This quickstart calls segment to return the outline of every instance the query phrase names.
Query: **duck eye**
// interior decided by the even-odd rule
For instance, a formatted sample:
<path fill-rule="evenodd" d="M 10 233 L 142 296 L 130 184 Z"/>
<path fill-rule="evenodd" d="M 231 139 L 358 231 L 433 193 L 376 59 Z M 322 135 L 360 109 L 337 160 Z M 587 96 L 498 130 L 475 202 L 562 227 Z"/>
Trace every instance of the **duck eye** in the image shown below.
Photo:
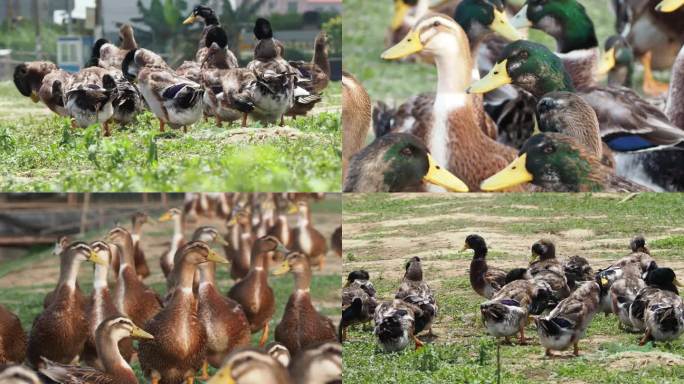
<path fill-rule="evenodd" d="M 543 150 L 544 153 L 547 154 L 553 153 L 555 149 L 552 145 L 548 145 L 544 147 Z"/>
<path fill-rule="evenodd" d="M 435 21 L 433 24 L 434 27 L 436 27 L 440 26 L 440 22 L 439 21 Z"/>
<path fill-rule="evenodd" d="M 411 157 L 413 154 L 413 152 L 411 148 L 410 147 L 406 147 L 402 149 L 400 153 L 402 153 L 400 154 L 407 157 Z"/>

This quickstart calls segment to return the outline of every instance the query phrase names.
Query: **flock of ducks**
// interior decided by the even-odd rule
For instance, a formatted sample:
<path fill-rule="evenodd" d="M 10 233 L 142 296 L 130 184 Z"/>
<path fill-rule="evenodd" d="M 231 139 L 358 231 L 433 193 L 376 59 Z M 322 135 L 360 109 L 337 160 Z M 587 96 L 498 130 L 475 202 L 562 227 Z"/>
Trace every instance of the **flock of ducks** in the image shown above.
<path fill-rule="evenodd" d="M 684 58 L 683 1 L 677 0 L 632 2 L 613 1 L 618 18 L 616 29 L 619 34 L 608 39 L 602 58 L 592 19 L 578 0 L 527 0 L 520 10 L 500 0 L 473 0 L 445 1 L 431 9 L 427 0 L 409 1 L 395 0 L 395 16 L 387 38 L 390 47 L 380 56 L 385 60 L 420 61 L 436 67 L 438 80 L 435 92 L 416 95 L 394 109 L 379 101 L 373 106 L 361 83 L 347 72 L 343 78 L 343 113 L 344 133 L 344 192 L 454 191 L 547 191 L 570 192 L 595 191 L 684 191 L 681 148 L 684 143 Z M 648 95 L 664 94 L 663 86 L 654 80 L 651 69 L 672 68 L 667 101 L 646 99 L 630 88 L 633 61 L 638 57 L 644 65 L 644 90 Z M 556 40 L 556 52 L 524 38 L 528 28 L 541 30 Z M 375 141 L 363 148 L 369 127 L 374 127 Z M 597 84 L 597 78 L 608 72 L 608 85 Z"/>
<path fill-rule="evenodd" d="M 135 355 L 145 376 L 153 383 L 192 383 L 198 370 L 210 384 L 238 384 L 341 383 L 342 351 L 333 322 L 318 312 L 310 299 L 311 264 L 321 265 L 327 249 L 327 240 L 314 228 L 309 208 L 310 194 L 219 194 L 207 205 L 192 198 L 183 209 L 172 208 L 159 218 L 160 222 L 174 220 L 174 231 L 169 249 L 159 259 L 167 281 L 166 295 L 160 296 L 143 282 L 150 273 L 141 244 L 142 227 L 152 221 L 145 213 L 134 213 L 130 230 L 120 226 L 111 229 L 104 239 L 88 243 L 61 238 L 54 250 L 60 261 L 59 280 L 54 290 L 45 297 L 43 310 L 35 319 L 27 337 L 17 316 L 0 305 L 0 383 L 138 383 L 130 364 Z M 275 333 L 275 342 L 265 345 L 269 334 L 269 324 L 275 312 L 275 296 L 268 279 L 270 273 L 276 275 L 293 274 L 295 284 Z M 213 226 L 198 226 L 187 240 L 184 236 L 184 218 L 200 215 L 225 219 L 228 233 L 224 234 Z M 79 268 L 84 261 L 94 263 L 93 291 L 89 298 L 82 292 L 77 281 Z M 216 268 L 229 263 L 235 282 L 226 295 L 219 292 L 216 282 Z M 341 254 L 341 227 L 332 235 L 331 244 L 336 253 Z M 297 227 L 289 228 L 286 214 L 297 211 Z M 251 334 L 262 332 L 258 347 L 250 346 Z M 219 369 L 210 380 L 207 371 L 209 365 Z M 227 257 L 220 256 L 213 246 L 222 246 Z M 247 256 L 246 271 L 232 266 L 244 263 Z M 271 272 L 271 262 L 277 262 L 280 266 Z"/>
<path fill-rule="evenodd" d="M 471 248 L 474 252 L 469 271 L 470 284 L 475 292 L 487 300 L 480 305 L 481 321 L 489 334 L 510 344 L 509 338 L 519 334 L 519 345 L 527 344 L 524 332 L 528 323 L 534 323 L 546 356 L 554 357 L 553 351 L 562 351 L 572 347 L 574 356 L 579 355 L 579 342 L 596 313 L 613 314 L 618 318 L 620 328 L 626 332 L 644 333 L 639 344 L 669 342 L 678 338 L 684 331 L 684 304 L 676 286 L 680 285 L 672 268 L 660 267 L 650 253 L 643 236 L 635 236 L 630 243 L 630 253 L 595 273 L 585 258 L 576 255 L 562 261 L 557 258 L 555 243 L 545 238 L 532 245 L 529 266 L 505 271 L 488 265 L 486 259 L 488 248 L 483 236 L 473 234 L 466 237 L 463 251 Z M 420 258 L 414 257 L 407 262 L 401 286 L 392 301 L 379 302 L 367 271 L 355 271 L 350 273 L 343 292 L 343 315 L 340 327 L 342 333 L 350 325 L 375 321 L 374 333 L 382 350 L 392 352 L 403 350 L 414 340 L 416 349 L 424 345 L 415 335 L 424 330 L 430 330 L 438 309 L 434 292 L 423 278 Z"/>
<path fill-rule="evenodd" d="M 252 61 L 240 69 L 236 55 L 227 47 L 228 38 L 212 8 L 198 5 L 184 23 L 204 22 L 204 27 L 194 61 L 186 61 L 174 70 L 158 53 L 137 46 L 132 26 L 125 24 L 120 28 L 120 44 L 116 46 L 102 38 L 95 43 L 87 67 L 74 74 L 59 69 L 54 63 L 42 61 L 28 62 L 18 65 L 14 73 L 14 82 L 20 93 L 36 102 L 41 101 L 51 110 L 61 116 L 70 116 L 73 126 L 86 127 L 100 122 L 106 137 L 111 134 L 109 123 L 116 122 L 123 126 L 135 121 L 136 115 L 148 108 L 159 120 L 161 132 L 167 126 L 185 129 L 203 118 L 214 117 L 217 125 L 242 119 L 242 126 L 246 127 L 248 115 L 258 122 L 284 124 L 284 116 L 305 116 L 321 99 L 330 77 L 326 35 L 323 31 L 316 37 L 314 57 L 311 62 L 284 60 L 284 45 L 274 37 L 269 21 L 262 18 L 256 20 L 254 34 L 257 40 Z"/>

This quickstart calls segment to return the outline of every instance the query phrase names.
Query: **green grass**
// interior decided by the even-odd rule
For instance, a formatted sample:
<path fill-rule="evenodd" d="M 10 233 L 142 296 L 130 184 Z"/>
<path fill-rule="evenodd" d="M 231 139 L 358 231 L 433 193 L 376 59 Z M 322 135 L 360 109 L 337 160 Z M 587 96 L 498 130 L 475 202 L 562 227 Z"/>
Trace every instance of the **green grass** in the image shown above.
<path fill-rule="evenodd" d="M 339 191 L 341 176 L 341 139 L 340 118 L 337 106 L 341 105 L 341 85 L 331 84 L 322 105 L 324 112 L 288 123 L 295 131 L 296 137 L 238 130 L 239 124 L 217 128 L 214 123 L 196 123 L 186 135 L 179 131 L 166 136 L 158 136 L 158 122 L 150 112 L 139 115 L 136 124 L 124 130 L 114 126 L 112 137 L 102 138 L 100 125 L 76 130 L 71 129 L 68 119 L 46 114 L 45 108 L 20 96 L 11 83 L 0 83 L 0 110 L 8 112 L 0 118 L 0 189 L 6 191 L 192 191 Z"/>
<path fill-rule="evenodd" d="M 479 317 L 479 304 L 486 300 L 472 291 L 466 269 L 473 252 L 459 252 L 465 233 L 472 232 L 503 238 L 495 241 L 488 254 L 489 263 L 524 263 L 530 251 L 510 250 L 500 244 L 522 237 L 538 239 L 550 235 L 556 236 L 557 251 L 561 259 L 570 256 L 569 243 L 578 242 L 595 269 L 626 254 L 629 240 L 634 234 L 643 233 L 654 257 L 665 267 L 676 261 L 674 268 L 680 275 L 684 241 L 681 230 L 684 226 L 684 194 L 641 194 L 626 202 L 619 203 L 625 195 L 587 194 L 547 194 L 453 195 L 402 195 L 372 194 L 345 196 L 342 209 L 346 225 L 353 225 L 354 231 L 344 231 L 344 241 L 364 241 L 345 248 L 345 271 L 362 268 L 369 270 L 381 300 L 391 299 L 398 286 L 404 260 L 418 252 L 423 260 L 424 276 L 435 290 L 439 311 L 435 324 L 437 338 L 427 342 L 425 349 L 415 351 L 411 348 L 391 354 L 381 352 L 372 333 L 359 326 L 349 332 L 349 340 L 344 349 L 344 380 L 362 384 L 397 383 L 496 383 L 496 341 L 485 332 Z M 615 316 L 596 315 L 580 345 L 582 355 L 577 358 L 545 359 L 533 324 L 527 327 L 528 346 L 501 346 L 501 382 L 526 384 L 549 383 L 684 383 L 684 343 L 681 339 L 668 344 L 637 346 L 641 335 L 621 332 Z M 564 237 L 562 230 L 585 229 L 592 231 L 582 240 Z M 644 356 L 657 356 L 656 363 L 639 365 Z M 440 237 L 433 242 L 430 233 L 448 236 L 448 245 Z M 394 245 L 390 239 L 405 239 L 410 245 Z M 471 220 L 463 220 L 458 215 L 478 215 Z M 421 220 L 420 224 L 401 223 L 406 220 Z M 666 359 L 673 359 L 675 363 L 665 364 Z M 507 218 L 519 219 L 508 223 Z"/>

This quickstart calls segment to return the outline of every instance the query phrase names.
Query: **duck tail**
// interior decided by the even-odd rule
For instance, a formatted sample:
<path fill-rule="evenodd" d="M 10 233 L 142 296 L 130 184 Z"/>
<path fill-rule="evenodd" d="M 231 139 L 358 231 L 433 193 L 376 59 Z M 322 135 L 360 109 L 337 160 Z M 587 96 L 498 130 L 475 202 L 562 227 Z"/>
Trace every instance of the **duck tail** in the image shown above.
<path fill-rule="evenodd" d="M 382 137 L 391 131 L 394 119 L 396 113 L 396 109 L 391 108 L 385 103 L 381 101 L 377 101 L 374 107 L 372 114 L 373 128 L 376 138 Z"/>
<path fill-rule="evenodd" d="M 655 314 L 656 319 L 660 325 L 661 330 L 668 332 L 675 332 L 679 326 L 679 324 L 674 307 L 670 306 L 656 309 Z"/>

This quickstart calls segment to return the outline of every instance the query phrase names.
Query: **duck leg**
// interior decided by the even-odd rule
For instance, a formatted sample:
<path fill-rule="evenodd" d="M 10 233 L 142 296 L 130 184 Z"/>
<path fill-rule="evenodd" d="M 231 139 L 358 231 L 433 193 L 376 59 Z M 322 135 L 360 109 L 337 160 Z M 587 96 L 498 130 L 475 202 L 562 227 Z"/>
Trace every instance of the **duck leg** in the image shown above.
<path fill-rule="evenodd" d="M 575 342 L 573 348 L 574 346 L 573 352 L 574 356 L 579 356 L 579 351 L 578 342 Z"/>
<path fill-rule="evenodd" d="M 325 263 L 325 255 L 321 255 L 319 265 L 319 270 L 321 270 L 322 271 L 324 267 Z"/>
<path fill-rule="evenodd" d="M 651 333 L 649 329 L 647 329 L 646 332 L 641 340 L 640 339 L 639 345 L 642 346 L 652 339 Z"/>
<path fill-rule="evenodd" d="M 109 127 L 109 121 L 105 121 L 102 125 L 103 125 L 104 132 L 104 136 L 107 137 L 111 136 L 111 133 Z"/>
<path fill-rule="evenodd" d="M 418 339 L 414 334 L 413 337 L 415 344 L 415 350 L 417 350 L 423 347 L 424 345 L 424 343 Z"/>
<path fill-rule="evenodd" d="M 519 345 L 526 345 L 526 341 L 524 333 L 524 326 L 521 326 L 520 328 L 520 332 Z"/>
<path fill-rule="evenodd" d="M 267 338 L 268 340 L 269 328 L 269 324 L 267 323 L 263 329 L 262 331 L 262 335 L 259 341 L 259 346 L 262 347 L 265 345 Z"/>
<path fill-rule="evenodd" d="M 551 350 L 547 348 L 545 351 L 545 356 L 550 358 L 554 358 L 555 356 L 551 351 Z"/>
<path fill-rule="evenodd" d="M 284 117 L 284 115 L 281 115 L 280 124 L 281 127 L 285 126 Z"/>
<path fill-rule="evenodd" d="M 248 115 L 247 113 L 243 113 L 242 123 L 242 127 L 244 128 L 247 127 L 247 121 Z"/>
<path fill-rule="evenodd" d="M 216 116 L 215 120 L 216 124 L 218 127 L 222 127 L 222 123 L 223 123 L 220 117 L 218 116 Z"/>
<path fill-rule="evenodd" d="M 77 128 L 77 124 L 75 119 L 73 117 L 71 120 L 71 125 L 72 129 L 76 129 Z"/>
<path fill-rule="evenodd" d="M 160 125 L 160 132 L 165 132 L 165 122 L 163 120 L 159 119 Z"/>
<path fill-rule="evenodd" d="M 192 376 L 186 378 L 186 384 L 194 384 L 194 377 Z"/>
<path fill-rule="evenodd" d="M 658 96 L 667 93 L 669 87 L 667 83 L 663 83 L 658 81 L 653 77 L 652 66 L 652 52 L 650 51 L 643 55 L 641 61 L 644 69 L 644 73 L 643 90 L 647 95 L 652 96 Z"/>
<path fill-rule="evenodd" d="M 201 380 L 208 380 L 210 377 L 208 373 L 208 360 L 205 359 L 202 366 L 202 373 L 200 377 L 198 378 Z"/>
<path fill-rule="evenodd" d="M 184 125 L 183 128 L 184 133 L 187 133 L 187 126 Z"/>

